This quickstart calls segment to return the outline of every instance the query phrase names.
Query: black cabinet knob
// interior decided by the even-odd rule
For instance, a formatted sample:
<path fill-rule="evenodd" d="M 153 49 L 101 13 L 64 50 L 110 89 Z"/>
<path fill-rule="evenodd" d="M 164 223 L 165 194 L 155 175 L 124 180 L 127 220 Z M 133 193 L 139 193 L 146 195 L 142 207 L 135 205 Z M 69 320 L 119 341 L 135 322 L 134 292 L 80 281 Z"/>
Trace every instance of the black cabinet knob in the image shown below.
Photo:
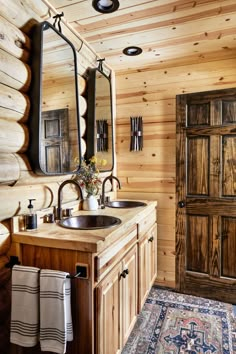
<path fill-rule="evenodd" d="M 185 206 L 185 202 L 183 201 L 179 201 L 178 204 L 179 209 L 180 208 L 184 208 Z"/>
<path fill-rule="evenodd" d="M 148 240 L 148 242 L 153 242 L 154 238 L 152 235 Z"/>
<path fill-rule="evenodd" d="M 127 269 L 123 270 L 123 271 L 120 276 L 124 278 L 127 278 L 125 277 L 129 274 L 129 270 Z"/>

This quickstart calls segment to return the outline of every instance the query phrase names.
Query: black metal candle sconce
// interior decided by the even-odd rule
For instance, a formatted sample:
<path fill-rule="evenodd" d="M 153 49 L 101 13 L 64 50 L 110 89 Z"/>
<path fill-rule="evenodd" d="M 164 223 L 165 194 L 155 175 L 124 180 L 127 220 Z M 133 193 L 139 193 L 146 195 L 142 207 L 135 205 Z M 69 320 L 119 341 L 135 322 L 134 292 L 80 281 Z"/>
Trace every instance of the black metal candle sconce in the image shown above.
<path fill-rule="evenodd" d="M 130 145 L 130 151 L 141 151 L 143 148 L 143 124 L 142 117 L 140 116 L 138 117 L 130 117 L 131 136 Z"/>
<path fill-rule="evenodd" d="M 108 125 L 107 120 L 103 119 L 105 120 L 96 120 L 97 136 L 97 152 L 107 152 L 108 150 Z"/>

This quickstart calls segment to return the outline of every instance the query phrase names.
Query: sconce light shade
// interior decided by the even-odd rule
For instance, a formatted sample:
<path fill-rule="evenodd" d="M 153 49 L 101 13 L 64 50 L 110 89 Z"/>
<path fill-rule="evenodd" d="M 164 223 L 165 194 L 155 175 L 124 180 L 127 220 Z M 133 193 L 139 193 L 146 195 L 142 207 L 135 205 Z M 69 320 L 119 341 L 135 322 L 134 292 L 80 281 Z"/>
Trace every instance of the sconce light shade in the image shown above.
<path fill-rule="evenodd" d="M 92 3 L 93 8 L 97 11 L 101 13 L 111 13 L 115 11 L 119 8 L 119 1 L 117 0 L 93 0 Z"/>
<path fill-rule="evenodd" d="M 107 120 L 96 120 L 97 132 L 97 152 L 104 152 L 108 151 L 108 125 Z"/>
<path fill-rule="evenodd" d="M 140 117 L 130 117 L 131 134 L 130 147 L 130 151 L 141 151 L 143 147 L 143 123 L 141 115 Z"/>

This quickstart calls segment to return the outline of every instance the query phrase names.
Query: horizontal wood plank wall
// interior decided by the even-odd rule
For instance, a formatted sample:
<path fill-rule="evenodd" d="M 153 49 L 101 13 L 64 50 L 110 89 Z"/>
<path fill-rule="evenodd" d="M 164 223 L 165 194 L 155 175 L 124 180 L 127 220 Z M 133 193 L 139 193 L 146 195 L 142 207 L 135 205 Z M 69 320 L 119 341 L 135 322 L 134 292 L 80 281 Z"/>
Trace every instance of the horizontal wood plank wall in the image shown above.
<path fill-rule="evenodd" d="M 175 198 L 176 150 L 175 144 L 176 120 L 176 108 L 175 97 L 179 94 L 236 87 L 236 53 L 228 59 L 220 57 L 220 61 L 214 58 L 212 62 L 207 62 L 199 64 L 183 65 L 179 63 L 175 66 L 165 67 L 164 64 L 138 70 L 121 71 L 116 73 L 117 109 L 116 132 L 117 174 L 122 183 L 122 188 L 117 195 L 121 198 L 158 200 L 157 218 L 158 222 L 158 273 L 157 282 L 161 285 L 175 287 L 175 216 L 176 202 Z M 144 137 L 143 150 L 139 152 L 129 152 L 130 138 L 130 116 L 141 116 L 144 124 L 143 131 Z"/>

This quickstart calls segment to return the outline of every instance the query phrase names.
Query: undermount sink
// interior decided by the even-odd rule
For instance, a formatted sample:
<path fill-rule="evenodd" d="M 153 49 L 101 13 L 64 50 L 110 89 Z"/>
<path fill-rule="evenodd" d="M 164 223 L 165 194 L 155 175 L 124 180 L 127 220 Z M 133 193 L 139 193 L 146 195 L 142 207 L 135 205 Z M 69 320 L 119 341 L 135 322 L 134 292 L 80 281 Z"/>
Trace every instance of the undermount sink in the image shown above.
<path fill-rule="evenodd" d="M 134 208 L 142 206 L 147 206 L 147 204 L 143 202 L 137 201 L 128 201 L 123 200 L 125 201 L 110 201 L 106 203 L 107 208 L 108 207 L 115 208 Z"/>
<path fill-rule="evenodd" d="M 113 216 L 103 215 L 78 215 L 80 216 L 75 216 L 69 217 L 60 221 L 59 224 L 60 226 L 71 229 L 76 229 L 87 230 L 100 229 L 109 228 L 120 224 L 121 220 L 118 218 Z"/>

